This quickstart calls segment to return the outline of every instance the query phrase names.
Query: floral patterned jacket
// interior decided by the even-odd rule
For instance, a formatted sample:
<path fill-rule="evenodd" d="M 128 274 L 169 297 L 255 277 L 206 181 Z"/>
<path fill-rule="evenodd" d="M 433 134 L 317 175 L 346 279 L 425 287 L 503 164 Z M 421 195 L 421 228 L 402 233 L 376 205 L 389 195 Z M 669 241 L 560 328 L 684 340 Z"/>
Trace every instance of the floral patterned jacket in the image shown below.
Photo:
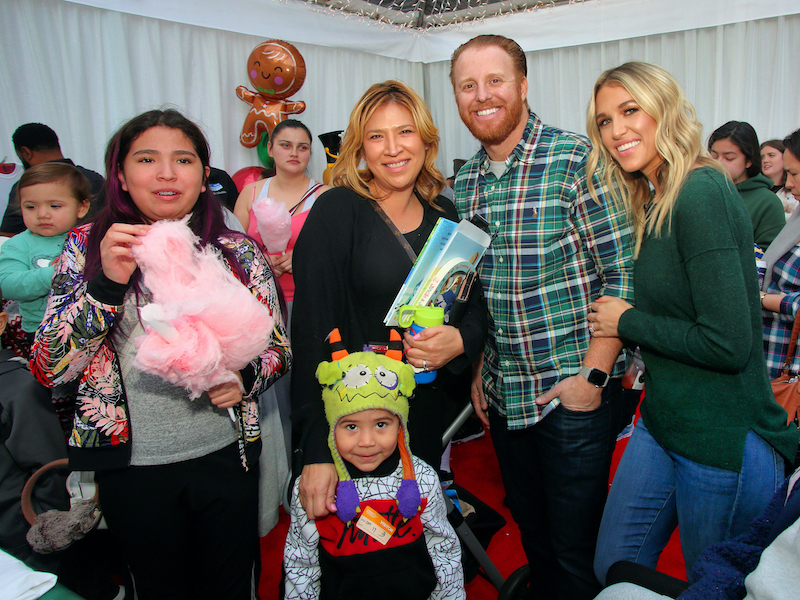
<path fill-rule="evenodd" d="M 131 432 L 125 390 L 118 358 L 108 335 L 123 310 L 122 301 L 108 304 L 109 298 L 121 299 L 124 286 L 109 281 L 101 274 L 87 282 L 83 275 L 90 224 L 70 231 L 57 265 L 43 321 L 37 333 L 31 354 L 31 370 L 37 379 L 49 388 L 79 379 L 77 403 L 69 445 L 70 467 L 79 470 L 95 470 L 124 467 L 129 465 Z M 247 288 L 270 310 L 275 326 L 269 346 L 247 367 L 253 371 L 245 378 L 246 395 L 235 409 L 240 429 L 240 451 L 244 463 L 245 444 L 256 441 L 260 435 L 257 404 L 258 395 L 291 367 L 291 352 L 279 306 L 271 270 L 261 252 L 251 240 L 224 237 L 219 240 L 233 251 L 238 261 L 250 279 Z"/>

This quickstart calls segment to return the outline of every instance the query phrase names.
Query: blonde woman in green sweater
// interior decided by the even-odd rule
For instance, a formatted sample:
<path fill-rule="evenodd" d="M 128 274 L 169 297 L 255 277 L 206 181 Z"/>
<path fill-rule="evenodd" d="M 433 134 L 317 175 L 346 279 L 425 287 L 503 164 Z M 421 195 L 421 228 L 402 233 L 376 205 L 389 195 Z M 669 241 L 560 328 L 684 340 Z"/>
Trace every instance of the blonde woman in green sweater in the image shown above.
<path fill-rule="evenodd" d="M 641 416 L 617 471 L 600 528 L 594 571 L 603 584 L 608 568 L 620 559 L 655 567 L 661 551 L 678 525 L 688 571 L 706 546 L 742 534 L 751 520 L 760 514 L 784 478 L 785 460 L 794 456 L 798 438 L 797 429 L 786 427 L 786 415 L 772 397 L 761 345 L 761 315 L 753 252 L 753 231 L 745 205 L 728 177 L 703 147 L 695 114 L 673 77 L 660 67 L 644 63 L 628 63 L 604 73 L 596 83 L 588 111 L 587 128 L 594 147 L 587 168 L 597 167 L 633 217 L 636 238 L 634 287 L 636 307 L 612 297 L 600 297 L 591 305 L 590 332 L 600 337 L 619 337 L 639 345 L 647 367 Z"/>

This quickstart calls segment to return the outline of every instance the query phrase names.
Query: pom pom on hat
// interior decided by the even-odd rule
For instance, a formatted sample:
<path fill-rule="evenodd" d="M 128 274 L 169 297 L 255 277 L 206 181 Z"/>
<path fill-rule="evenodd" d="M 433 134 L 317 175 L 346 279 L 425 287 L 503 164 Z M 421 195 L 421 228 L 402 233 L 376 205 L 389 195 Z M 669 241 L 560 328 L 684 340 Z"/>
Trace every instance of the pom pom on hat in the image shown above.
<path fill-rule="evenodd" d="M 343 522 L 347 522 L 352 521 L 360 510 L 360 502 L 355 483 L 349 479 L 344 481 L 340 481 L 337 486 L 336 502 L 337 514 Z"/>
<path fill-rule="evenodd" d="M 418 484 L 415 479 L 404 479 L 401 483 L 397 495 L 398 508 L 402 516 L 407 519 L 413 517 L 419 509 L 421 505 L 421 496 Z"/>

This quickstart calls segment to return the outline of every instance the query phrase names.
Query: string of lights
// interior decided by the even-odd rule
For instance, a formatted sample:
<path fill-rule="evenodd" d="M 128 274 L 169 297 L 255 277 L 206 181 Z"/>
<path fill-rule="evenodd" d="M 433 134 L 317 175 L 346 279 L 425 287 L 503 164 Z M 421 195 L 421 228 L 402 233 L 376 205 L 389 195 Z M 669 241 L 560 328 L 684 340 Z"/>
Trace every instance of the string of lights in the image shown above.
<path fill-rule="evenodd" d="M 552 9 L 559 6 L 585 3 L 592 0 L 401 0 L 290 0 L 307 2 L 313 6 L 315 11 L 325 13 L 332 12 L 344 14 L 346 18 L 353 17 L 385 27 L 396 27 L 419 33 L 423 33 L 445 27 L 459 27 L 467 26 L 491 17 L 500 17 L 514 14 Z"/>

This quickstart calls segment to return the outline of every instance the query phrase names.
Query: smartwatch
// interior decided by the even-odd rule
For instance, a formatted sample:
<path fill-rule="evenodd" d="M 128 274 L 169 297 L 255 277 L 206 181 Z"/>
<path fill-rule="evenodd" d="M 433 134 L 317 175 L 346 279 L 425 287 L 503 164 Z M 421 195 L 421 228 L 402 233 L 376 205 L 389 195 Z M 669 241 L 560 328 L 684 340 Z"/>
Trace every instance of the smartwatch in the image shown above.
<path fill-rule="evenodd" d="M 602 370 L 586 366 L 582 366 L 578 373 L 580 375 L 584 377 L 597 388 L 604 388 L 607 386 L 610 376 Z"/>

